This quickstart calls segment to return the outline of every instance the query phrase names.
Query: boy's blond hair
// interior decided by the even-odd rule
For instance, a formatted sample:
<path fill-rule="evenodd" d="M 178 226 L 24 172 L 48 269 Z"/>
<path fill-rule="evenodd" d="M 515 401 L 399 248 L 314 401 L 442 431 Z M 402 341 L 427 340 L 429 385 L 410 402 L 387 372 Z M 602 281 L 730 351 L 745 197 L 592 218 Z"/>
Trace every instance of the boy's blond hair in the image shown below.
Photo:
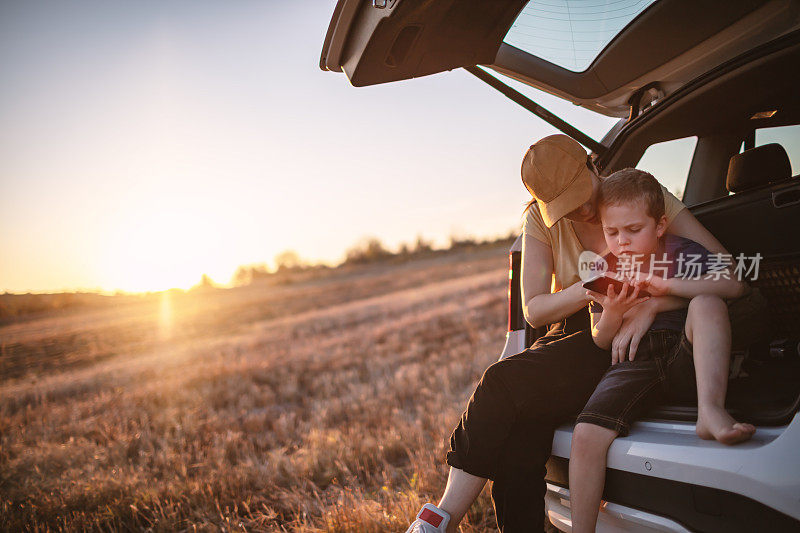
<path fill-rule="evenodd" d="M 639 200 L 643 201 L 647 214 L 658 222 L 665 213 L 664 197 L 661 185 L 651 174 L 634 168 L 627 168 L 616 172 L 601 180 L 598 192 L 597 206 L 599 210 L 601 206 L 633 202 Z"/>

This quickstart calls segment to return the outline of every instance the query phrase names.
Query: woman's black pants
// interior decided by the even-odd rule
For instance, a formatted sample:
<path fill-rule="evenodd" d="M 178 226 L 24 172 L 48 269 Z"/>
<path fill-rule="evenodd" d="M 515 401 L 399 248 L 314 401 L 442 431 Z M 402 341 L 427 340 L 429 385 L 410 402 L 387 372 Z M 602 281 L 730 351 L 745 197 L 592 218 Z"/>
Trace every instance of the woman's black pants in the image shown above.
<path fill-rule="evenodd" d="M 549 457 L 555 428 L 579 413 L 610 364 L 610 352 L 599 349 L 592 341 L 585 310 L 552 327 L 526 351 L 492 364 L 484 373 L 451 437 L 447 463 L 451 466 L 493 481 L 492 494 L 498 526 L 502 532 L 541 531 L 544 523 L 545 465 Z"/>

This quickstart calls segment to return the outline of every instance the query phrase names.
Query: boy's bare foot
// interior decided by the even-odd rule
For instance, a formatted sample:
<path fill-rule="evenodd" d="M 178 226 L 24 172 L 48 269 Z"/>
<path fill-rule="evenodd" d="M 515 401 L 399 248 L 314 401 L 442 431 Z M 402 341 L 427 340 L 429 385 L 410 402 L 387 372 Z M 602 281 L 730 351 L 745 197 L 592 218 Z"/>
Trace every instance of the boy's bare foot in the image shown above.
<path fill-rule="evenodd" d="M 724 444 L 729 445 L 740 443 L 750 439 L 756 430 L 753 425 L 745 423 L 739 423 L 728 414 L 724 409 L 716 407 L 699 410 L 696 428 L 696 432 L 699 437 L 706 440 L 714 439 Z"/>

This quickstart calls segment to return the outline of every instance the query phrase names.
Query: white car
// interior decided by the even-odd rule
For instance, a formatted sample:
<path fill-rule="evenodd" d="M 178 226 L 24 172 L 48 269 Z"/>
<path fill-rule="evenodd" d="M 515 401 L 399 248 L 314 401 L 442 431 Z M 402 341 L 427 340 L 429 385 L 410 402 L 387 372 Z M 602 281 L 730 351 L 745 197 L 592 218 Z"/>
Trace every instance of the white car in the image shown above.
<path fill-rule="evenodd" d="M 320 68 L 345 73 L 354 86 L 370 85 L 463 68 L 588 147 L 603 173 L 665 159 L 680 181 L 669 184 L 683 189 L 683 203 L 734 255 L 752 259 L 759 269 L 755 282 L 769 302 L 766 330 L 758 341 L 735 351 L 727 406 L 736 418 L 759 427 L 752 441 L 731 447 L 700 439 L 695 435 L 696 405 L 676 402 L 658 407 L 610 447 L 603 505 L 597 531 L 800 531 L 800 309 L 800 88 L 800 2 L 793 0 L 552 0 L 527 2 L 520 0 L 339 0 L 323 45 Z M 620 121 L 600 140 L 590 138 L 502 82 L 492 70 Z M 547 473 L 546 513 L 555 528 L 571 531 L 568 473 L 572 425 L 557 429 Z M 522 351 L 541 333 L 524 322 L 519 284 L 520 238 L 510 250 L 509 327 L 503 357 Z"/>

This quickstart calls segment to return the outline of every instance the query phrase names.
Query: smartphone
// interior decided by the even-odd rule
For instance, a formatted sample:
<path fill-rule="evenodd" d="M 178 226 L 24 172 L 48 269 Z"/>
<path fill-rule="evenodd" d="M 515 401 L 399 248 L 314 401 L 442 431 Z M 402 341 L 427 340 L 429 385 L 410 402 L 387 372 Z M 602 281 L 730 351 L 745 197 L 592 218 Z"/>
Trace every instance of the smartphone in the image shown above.
<path fill-rule="evenodd" d="M 599 274 L 584 282 L 582 287 L 603 294 L 607 294 L 608 286 L 613 284 L 614 288 L 615 294 L 619 294 L 621 291 L 623 286 L 623 282 L 617 279 L 608 277 L 603 274 Z M 648 297 L 651 295 L 646 291 L 640 290 L 637 297 Z M 632 293 L 633 287 L 629 286 L 627 295 L 629 296 Z"/>

